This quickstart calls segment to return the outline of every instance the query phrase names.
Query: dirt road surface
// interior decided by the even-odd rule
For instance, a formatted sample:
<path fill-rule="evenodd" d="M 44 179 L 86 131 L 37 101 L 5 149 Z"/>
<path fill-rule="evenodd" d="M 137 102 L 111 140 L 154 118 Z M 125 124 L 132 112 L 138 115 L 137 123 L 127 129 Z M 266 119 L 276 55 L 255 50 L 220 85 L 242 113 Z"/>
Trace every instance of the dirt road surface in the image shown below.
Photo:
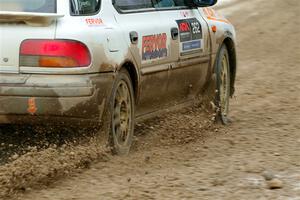
<path fill-rule="evenodd" d="M 234 5 L 230 5 L 220 9 L 236 27 L 238 35 L 238 72 L 236 97 L 232 99 L 231 108 L 232 124 L 226 127 L 212 124 L 211 120 L 201 108 L 196 107 L 165 115 L 137 126 L 137 137 L 131 154 L 126 157 L 120 157 L 97 153 L 100 147 L 95 146 L 83 146 L 71 148 L 68 152 L 62 150 L 66 145 L 57 144 L 40 151 L 36 149 L 22 156 L 14 155 L 13 160 L 0 167 L 0 179 L 2 195 L 18 192 L 10 198 L 29 200 L 85 200 L 120 199 L 169 199 L 250 200 L 254 199 L 281 200 L 300 200 L 300 8 L 300 0 L 283 1 L 279 0 L 266 1 L 260 0 L 240 1 Z M 279 189 L 270 189 L 271 184 Z M 29 162 L 27 157 L 34 160 L 36 162 Z M 269 179 L 273 179 L 273 183 L 268 182 Z M 38 184 L 33 184 L 36 179 Z"/>

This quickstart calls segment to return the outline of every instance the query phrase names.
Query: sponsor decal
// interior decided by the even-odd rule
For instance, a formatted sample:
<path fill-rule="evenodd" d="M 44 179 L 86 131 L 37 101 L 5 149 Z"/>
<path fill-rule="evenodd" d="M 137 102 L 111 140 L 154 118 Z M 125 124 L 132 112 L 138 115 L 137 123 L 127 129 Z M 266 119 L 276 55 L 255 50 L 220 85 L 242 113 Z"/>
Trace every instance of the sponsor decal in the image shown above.
<path fill-rule="evenodd" d="M 143 36 L 142 43 L 142 60 L 150 60 L 159 59 L 167 57 L 168 53 L 167 44 L 167 34 L 165 33 L 161 33 L 159 34 L 150 35 L 146 36 Z"/>
<path fill-rule="evenodd" d="M 100 18 L 87 18 L 86 17 L 85 22 L 88 26 L 100 26 L 104 25 L 103 20 Z"/>
<path fill-rule="evenodd" d="M 214 9 L 210 8 L 203 8 L 203 11 L 207 19 L 210 20 L 215 21 L 222 22 L 230 24 L 230 22 L 222 16 L 217 13 Z"/>
<path fill-rule="evenodd" d="M 191 13 L 189 12 L 191 11 L 180 11 L 180 15 L 183 17 L 189 17 Z"/>
<path fill-rule="evenodd" d="M 192 18 L 188 19 L 178 20 L 176 21 L 178 25 L 180 38 L 181 48 L 181 53 L 183 52 L 185 53 L 189 51 L 200 50 L 201 50 L 202 46 L 202 42 L 201 42 L 203 38 L 202 28 L 200 22 L 195 18 Z"/>
<path fill-rule="evenodd" d="M 37 109 L 35 98 L 29 98 L 28 101 L 28 110 L 27 108 L 28 113 L 31 113 L 29 114 L 34 115 L 36 113 Z"/>
<path fill-rule="evenodd" d="M 179 28 L 180 32 L 188 32 L 189 34 L 191 27 L 190 29 L 190 24 L 188 22 L 184 21 L 180 23 L 179 24 Z"/>
<path fill-rule="evenodd" d="M 187 42 L 182 44 L 182 47 L 183 51 L 187 51 L 201 48 L 201 40 L 197 40 L 195 41 Z"/>

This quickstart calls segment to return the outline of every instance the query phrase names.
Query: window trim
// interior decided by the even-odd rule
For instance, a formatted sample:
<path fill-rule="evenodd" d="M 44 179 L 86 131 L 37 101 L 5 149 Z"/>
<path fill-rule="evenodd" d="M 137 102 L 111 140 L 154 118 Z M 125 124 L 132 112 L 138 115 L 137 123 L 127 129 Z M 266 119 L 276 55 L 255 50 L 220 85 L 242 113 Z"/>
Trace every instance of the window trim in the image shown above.
<path fill-rule="evenodd" d="M 69 0 L 69 8 L 70 16 L 77 17 L 90 16 L 94 16 L 99 14 L 102 8 L 102 0 L 99 0 L 99 8 L 96 12 L 85 14 L 76 14 L 72 12 L 72 2 L 75 0 Z"/>
<path fill-rule="evenodd" d="M 114 0 L 112 0 L 112 4 L 113 6 L 119 14 L 129 14 L 140 13 L 149 12 L 166 11 L 179 10 L 194 9 L 198 7 L 181 6 L 175 7 L 170 7 L 152 8 L 137 9 L 125 10 L 120 9 L 116 4 L 116 1 Z"/>

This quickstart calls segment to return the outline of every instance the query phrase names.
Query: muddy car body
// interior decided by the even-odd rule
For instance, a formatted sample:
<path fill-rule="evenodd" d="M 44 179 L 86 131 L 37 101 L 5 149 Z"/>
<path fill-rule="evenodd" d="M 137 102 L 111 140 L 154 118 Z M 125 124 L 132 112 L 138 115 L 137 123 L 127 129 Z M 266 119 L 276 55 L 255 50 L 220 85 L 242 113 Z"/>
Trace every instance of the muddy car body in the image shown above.
<path fill-rule="evenodd" d="M 233 94 L 236 65 L 235 42 L 235 33 L 232 25 L 206 5 L 213 5 L 215 1 L 163 1 L 83 0 L 40 0 L 36 1 L 12 0 L 0 0 L 0 123 L 16 123 L 75 122 L 96 124 L 102 121 L 106 113 L 110 113 L 108 118 L 111 122 L 117 119 L 118 123 L 112 123 L 113 135 L 123 135 L 125 141 L 132 139 L 127 137 L 132 133 L 135 119 L 141 119 L 177 105 L 191 101 L 211 82 L 216 81 L 215 74 L 222 47 L 226 49 L 226 57 L 230 81 L 225 87 L 230 88 L 225 95 L 227 97 Z M 128 148 L 124 149 L 118 153 L 128 152 Z M 124 146 L 130 146 L 130 142 L 125 142 Z"/>

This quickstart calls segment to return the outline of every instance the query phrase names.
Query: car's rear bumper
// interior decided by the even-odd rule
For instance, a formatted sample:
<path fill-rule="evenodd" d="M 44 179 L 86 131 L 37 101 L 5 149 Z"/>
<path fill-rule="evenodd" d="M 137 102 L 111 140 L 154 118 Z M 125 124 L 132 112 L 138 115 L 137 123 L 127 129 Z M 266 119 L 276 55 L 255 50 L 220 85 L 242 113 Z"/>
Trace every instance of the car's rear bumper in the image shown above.
<path fill-rule="evenodd" d="M 16 75 L 0 74 L 0 123 L 35 123 L 54 122 L 83 121 L 100 121 L 103 112 L 105 107 L 106 100 L 110 93 L 113 83 L 114 77 L 113 73 L 106 73 L 102 74 L 80 75 Z"/>

